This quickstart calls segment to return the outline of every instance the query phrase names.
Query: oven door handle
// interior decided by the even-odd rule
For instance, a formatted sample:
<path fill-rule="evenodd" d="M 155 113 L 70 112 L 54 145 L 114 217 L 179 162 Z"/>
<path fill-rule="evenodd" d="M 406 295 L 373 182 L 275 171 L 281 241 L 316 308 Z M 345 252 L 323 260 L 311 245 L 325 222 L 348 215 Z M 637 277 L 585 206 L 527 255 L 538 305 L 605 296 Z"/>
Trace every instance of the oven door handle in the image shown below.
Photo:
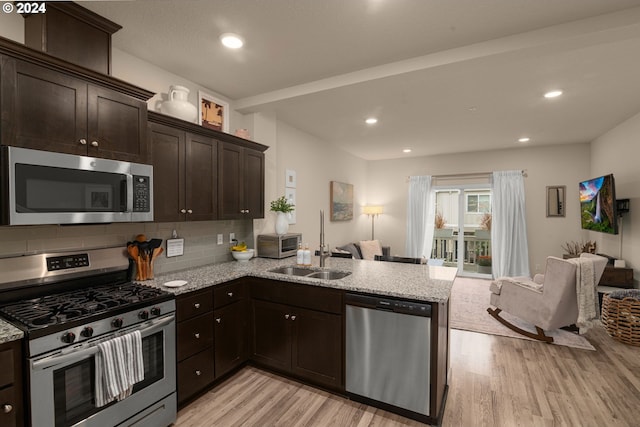
<path fill-rule="evenodd" d="M 57 353 L 39 360 L 33 361 L 31 363 L 32 370 L 41 370 L 49 368 L 53 366 L 64 364 L 70 361 L 76 360 L 80 360 L 88 356 L 98 353 L 99 349 L 97 343 L 109 340 L 107 339 L 102 339 L 85 346 L 80 346 L 63 353 Z M 148 326 L 138 330 L 143 335 L 153 333 L 157 330 L 174 321 L 175 319 L 175 315 L 171 315 L 163 318 L 147 322 Z M 136 329 L 128 330 L 127 333 L 135 331 Z"/>

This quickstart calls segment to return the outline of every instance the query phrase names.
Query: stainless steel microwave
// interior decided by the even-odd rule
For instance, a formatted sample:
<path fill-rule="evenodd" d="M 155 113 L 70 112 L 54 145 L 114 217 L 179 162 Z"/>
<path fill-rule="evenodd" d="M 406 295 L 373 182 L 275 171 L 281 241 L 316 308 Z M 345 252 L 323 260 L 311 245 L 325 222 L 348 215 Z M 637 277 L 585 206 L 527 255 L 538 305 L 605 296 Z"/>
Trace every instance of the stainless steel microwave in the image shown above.
<path fill-rule="evenodd" d="M 128 162 L 4 146 L 2 150 L 2 198 L 5 208 L 2 212 L 2 223 L 6 225 L 104 223 L 153 221 L 153 166 Z"/>
<path fill-rule="evenodd" d="M 283 234 L 285 235 L 269 234 L 258 235 L 257 240 L 257 256 L 260 257 L 280 259 L 296 255 L 299 245 L 301 242 L 301 234 L 296 233 Z"/>

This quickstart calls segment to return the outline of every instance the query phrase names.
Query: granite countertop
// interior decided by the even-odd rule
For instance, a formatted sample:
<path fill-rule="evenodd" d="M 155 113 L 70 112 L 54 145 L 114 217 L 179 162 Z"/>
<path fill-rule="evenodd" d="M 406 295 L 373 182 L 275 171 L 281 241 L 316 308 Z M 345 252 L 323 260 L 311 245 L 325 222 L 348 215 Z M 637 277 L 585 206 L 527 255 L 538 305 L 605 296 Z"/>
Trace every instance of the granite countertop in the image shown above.
<path fill-rule="evenodd" d="M 340 258 L 328 258 L 324 269 L 352 272 L 349 276 L 336 280 L 329 280 L 273 273 L 268 270 L 283 266 L 295 266 L 295 258 L 276 260 L 261 258 L 254 258 L 247 262 L 234 261 L 206 266 L 159 275 L 155 279 L 142 282 L 142 283 L 169 291 L 177 295 L 190 292 L 223 283 L 243 277 L 249 276 L 344 290 L 396 297 L 412 300 L 441 303 L 448 302 L 451 288 L 457 272 L 456 268 L 376 261 L 356 260 Z M 173 280 L 186 280 L 188 284 L 177 288 L 169 288 L 162 285 Z M 314 257 L 312 268 L 319 270 L 319 257 Z"/>
<path fill-rule="evenodd" d="M 142 282 L 147 285 L 167 290 L 177 295 L 194 291 L 248 276 L 337 289 L 403 298 L 410 300 L 441 303 L 448 301 L 457 270 L 455 268 L 376 261 L 356 260 L 340 258 L 328 258 L 325 269 L 352 273 L 339 280 L 328 280 L 273 273 L 268 271 L 282 266 L 295 266 L 295 258 L 276 260 L 261 258 L 254 258 L 247 262 L 234 261 L 206 266 L 159 275 L 155 279 Z M 8 322 L 0 318 L 0 344 L 22 339 L 24 335 L 22 331 Z M 162 285 L 173 280 L 186 280 L 188 284 L 177 288 L 169 288 Z M 321 270 L 318 257 L 314 257 L 311 268 Z"/>
<path fill-rule="evenodd" d="M 24 335 L 24 332 L 16 327 L 10 323 L 0 318 L 0 344 L 1 344 L 17 340 L 22 339 Z"/>

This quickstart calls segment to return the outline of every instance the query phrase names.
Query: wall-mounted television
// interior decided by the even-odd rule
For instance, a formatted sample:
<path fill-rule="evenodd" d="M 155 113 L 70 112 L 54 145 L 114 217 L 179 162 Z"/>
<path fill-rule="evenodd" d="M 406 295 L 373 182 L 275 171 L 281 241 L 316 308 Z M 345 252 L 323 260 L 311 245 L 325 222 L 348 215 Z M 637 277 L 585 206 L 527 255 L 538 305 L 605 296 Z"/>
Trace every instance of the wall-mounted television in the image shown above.
<path fill-rule="evenodd" d="M 603 176 L 580 182 L 579 187 L 580 203 L 581 225 L 583 229 L 613 234 L 618 234 L 615 189 L 615 184 L 613 174 Z"/>

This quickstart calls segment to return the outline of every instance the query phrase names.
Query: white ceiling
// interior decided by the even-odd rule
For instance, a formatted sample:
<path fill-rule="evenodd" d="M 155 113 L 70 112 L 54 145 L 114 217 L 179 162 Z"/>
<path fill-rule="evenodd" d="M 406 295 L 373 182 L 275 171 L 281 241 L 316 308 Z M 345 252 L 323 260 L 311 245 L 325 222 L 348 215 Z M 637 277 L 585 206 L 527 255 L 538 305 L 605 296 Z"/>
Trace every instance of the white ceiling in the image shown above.
<path fill-rule="evenodd" d="M 362 158 L 373 160 L 515 147 L 520 136 L 530 136 L 529 146 L 588 142 L 640 111 L 640 0 L 141 0 L 82 2 L 83 6 L 123 26 L 113 37 L 113 46 L 229 97 L 240 112 L 275 111 L 279 119 Z M 219 34 L 232 31 L 244 36 L 247 45 L 237 52 L 222 48 L 218 42 Z M 558 87 L 566 93 L 558 99 L 544 100 L 543 93 Z M 380 120 L 375 126 L 365 125 L 364 118 L 374 115 Z M 406 146 L 414 149 L 409 155 L 401 152 Z"/>

